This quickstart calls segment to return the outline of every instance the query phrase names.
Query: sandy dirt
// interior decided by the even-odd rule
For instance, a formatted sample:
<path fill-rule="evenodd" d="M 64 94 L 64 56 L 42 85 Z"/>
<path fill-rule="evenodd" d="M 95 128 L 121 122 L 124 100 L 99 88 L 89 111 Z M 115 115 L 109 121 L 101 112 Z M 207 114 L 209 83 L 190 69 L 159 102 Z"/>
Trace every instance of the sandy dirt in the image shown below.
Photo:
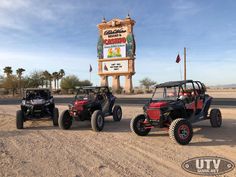
<path fill-rule="evenodd" d="M 93 132 L 89 122 L 74 122 L 73 126 L 71 130 L 64 131 L 52 126 L 52 122 L 26 122 L 24 130 L 16 130 L 15 125 L 15 111 L 20 107 L 12 105 L 10 106 L 0 106 L 0 177 L 9 176 L 48 176 L 52 177 L 57 176 L 81 177 L 86 176 L 125 176 L 129 177 L 158 176 L 194 176 L 184 171 L 181 167 L 182 162 L 190 158 L 198 156 L 218 156 L 227 158 L 236 163 L 236 109 L 221 109 L 223 116 L 223 126 L 220 128 L 211 128 L 209 121 L 206 121 L 194 124 L 194 136 L 191 143 L 186 146 L 182 146 L 175 144 L 170 140 L 166 131 L 158 129 L 154 129 L 147 137 L 139 137 L 130 132 L 129 123 L 131 118 L 139 113 L 143 113 L 141 107 L 123 107 L 123 118 L 121 122 L 113 122 L 108 116 L 103 132 L 97 133 Z M 226 176 L 236 176 L 236 168 L 231 172 L 224 175 Z M 60 112 L 68 107 L 65 106 L 59 106 Z"/>

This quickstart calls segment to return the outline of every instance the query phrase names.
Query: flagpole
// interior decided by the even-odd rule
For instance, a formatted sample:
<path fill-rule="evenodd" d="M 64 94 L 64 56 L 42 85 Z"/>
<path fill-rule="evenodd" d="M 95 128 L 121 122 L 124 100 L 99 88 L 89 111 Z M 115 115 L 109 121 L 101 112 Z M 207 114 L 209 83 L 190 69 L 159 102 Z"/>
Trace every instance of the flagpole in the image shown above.
<path fill-rule="evenodd" d="M 186 47 L 184 47 L 184 80 L 186 80 Z"/>
<path fill-rule="evenodd" d="M 181 66 L 182 64 L 180 62 L 180 77 L 182 81 L 182 67 Z"/>
<path fill-rule="evenodd" d="M 90 78 L 90 84 L 91 82 L 91 77 L 92 67 L 90 63 L 90 70 L 89 68 Z"/>

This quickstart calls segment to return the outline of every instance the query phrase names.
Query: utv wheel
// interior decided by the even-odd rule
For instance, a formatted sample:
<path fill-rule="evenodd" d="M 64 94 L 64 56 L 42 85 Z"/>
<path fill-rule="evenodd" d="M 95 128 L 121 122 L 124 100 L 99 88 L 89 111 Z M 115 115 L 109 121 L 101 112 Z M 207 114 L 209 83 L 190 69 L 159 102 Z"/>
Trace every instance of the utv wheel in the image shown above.
<path fill-rule="evenodd" d="M 70 115 L 68 110 L 66 110 L 62 112 L 61 116 L 60 116 L 58 121 L 59 125 L 60 128 L 66 130 L 70 128 L 72 124 L 72 117 Z"/>
<path fill-rule="evenodd" d="M 119 105 L 115 105 L 117 106 L 114 106 L 113 111 L 113 120 L 116 121 L 120 121 L 122 118 L 122 110 L 120 106 Z"/>
<path fill-rule="evenodd" d="M 19 109 L 16 113 L 16 128 L 19 129 L 23 129 L 24 119 L 24 115 L 22 111 L 20 110 Z"/>
<path fill-rule="evenodd" d="M 212 127 L 221 127 L 222 121 L 222 117 L 221 113 L 219 109 L 211 109 L 210 114 L 210 122 Z"/>
<path fill-rule="evenodd" d="M 130 125 L 131 131 L 135 133 L 140 136 L 144 136 L 148 135 L 149 131 L 150 133 L 151 128 L 146 128 L 144 124 L 145 119 L 146 119 L 145 115 L 141 114 L 137 116 L 131 120 Z"/>
<path fill-rule="evenodd" d="M 102 130 L 104 126 L 104 117 L 101 111 L 99 110 L 97 110 L 93 112 L 91 119 L 91 125 L 93 130 L 97 132 L 102 131 Z"/>
<path fill-rule="evenodd" d="M 171 139 L 175 142 L 176 142 L 181 145 L 188 145 L 191 140 L 193 135 L 193 131 L 192 126 L 188 120 L 181 118 L 174 120 L 171 124 L 169 128 L 169 135 Z"/>
<path fill-rule="evenodd" d="M 58 121 L 59 113 L 58 108 L 54 108 L 53 111 L 53 117 L 52 115 L 53 124 L 54 126 L 58 126 Z"/>

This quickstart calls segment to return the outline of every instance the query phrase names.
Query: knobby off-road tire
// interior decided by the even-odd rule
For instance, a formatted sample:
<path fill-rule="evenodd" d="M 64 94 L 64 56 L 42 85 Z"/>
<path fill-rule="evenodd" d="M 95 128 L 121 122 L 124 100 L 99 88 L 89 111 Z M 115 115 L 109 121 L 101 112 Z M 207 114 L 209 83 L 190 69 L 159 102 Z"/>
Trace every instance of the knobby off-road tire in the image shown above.
<path fill-rule="evenodd" d="M 53 114 L 52 118 L 53 124 L 54 126 L 58 126 L 58 121 L 59 113 L 58 108 L 54 108 L 53 110 Z"/>
<path fill-rule="evenodd" d="M 72 124 L 72 119 L 73 119 L 70 115 L 68 110 L 64 110 L 66 111 L 63 111 L 58 120 L 59 126 L 60 128 L 66 130 L 70 129 L 70 128 Z"/>
<path fill-rule="evenodd" d="M 144 122 L 146 118 L 145 115 L 141 114 L 132 119 L 130 123 L 130 127 L 131 131 L 140 136 L 144 136 L 148 135 L 149 131 L 150 133 L 151 128 L 145 128 L 144 124 L 143 126 L 143 122 Z"/>
<path fill-rule="evenodd" d="M 116 121 L 120 121 L 122 118 L 122 110 L 120 106 L 119 105 L 115 105 L 113 109 L 113 120 Z"/>
<path fill-rule="evenodd" d="M 93 131 L 98 132 L 103 130 L 104 124 L 104 117 L 102 111 L 98 110 L 97 110 L 95 111 L 94 111 L 91 117 L 91 126 Z"/>
<path fill-rule="evenodd" d="M 23 129 L 24 119 L 24 113 L 20 110 L 19 109 L 16 113 L 16 128 L 19 129 Z"/>
<path fill-rule="evenodd" d="M 188 145 L 191 140 L 193 135 L 193 131 L 191 123 L 187 120 L 182 118 L 177 118 L 179 119 L 174 120 L 171 124 L 169 128 L 169 135 L 172 140 L 177 143 L 181 145 Z"/>
<path fill-rule="evenodd" d="M 221 111 L 218 109 L 211 109 L 210 114 L 210 120 L 211 126 L 215 128 L 220 127 L 221 127 L 222 123 L 222 118 Z"/>

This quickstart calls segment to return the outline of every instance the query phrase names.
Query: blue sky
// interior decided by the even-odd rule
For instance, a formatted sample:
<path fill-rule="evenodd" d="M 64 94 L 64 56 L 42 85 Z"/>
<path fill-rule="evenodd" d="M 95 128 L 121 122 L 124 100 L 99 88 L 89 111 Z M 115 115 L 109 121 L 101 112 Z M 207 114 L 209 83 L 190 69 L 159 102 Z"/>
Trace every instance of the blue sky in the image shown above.
<path fill-rule="evenodd" d="M 187 78 L 200 80 L 209 85 L 236 83 L 236 10 L 236 1 L 232 0 L 221 1 L 219 0 L 159 0 L 118 0 L 56 0 L 0 0 L 0 75 L 4 66 L 12 66 L 14 70 L 20 67 L 26 68 L 25 75 L 37 70 L 48 70 L 52 72 L 63 68 L 67 75 L 74 74 L 78 76 L 82 79 L 89 79 L 89 64 L 93 65 L 92 80 L 93 84 L 99 84 L 99 78 L 97 75 L 97 59 L 96 46 L 98 38 L 98 31 L 96 25 L 101 22 L 103 16 L 108 20 L 115 18 L 125 18 L 128 13 L 136 22 L 134 30 L 137 45 L 136 54 L 136 73 L 134 76 L 134 85 L 139 85 L 139 80 L 145 77 L 149 77 L 158 82 L 181 79 L 180 74 L 180 65 L 183 69 L 182 59 L 181 64 L 176 64 L 175 61 L 178 52 L 183 60 L 183 48 L 187 46 L 187 65 L 188 69 Z"/>

